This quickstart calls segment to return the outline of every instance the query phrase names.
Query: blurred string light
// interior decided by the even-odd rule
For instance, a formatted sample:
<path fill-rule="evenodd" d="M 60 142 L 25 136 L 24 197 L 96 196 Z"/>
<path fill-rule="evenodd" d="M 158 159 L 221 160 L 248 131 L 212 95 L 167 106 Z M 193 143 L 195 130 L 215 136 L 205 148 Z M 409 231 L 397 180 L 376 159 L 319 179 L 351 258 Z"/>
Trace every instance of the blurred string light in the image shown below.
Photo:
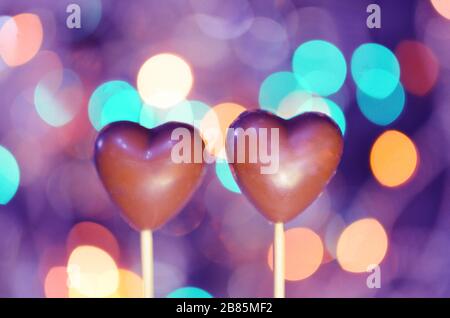
<path fill-rule="evenodd" d="M 142 278 L 134 272 L 124 269 L 119 269 L 119 287 L 114 296 L 120 298 L 141 298 L 143 294 L 143 285 Z"/>
<path fill-rule="evenodd" d="M 106 82 L 97 87 L 91 96 L 89 101 L 88 112 L 90 121 L 96 130 L 101 130 L 102 128 L 110 123 L 118 121 L 124 121 L 139 122 L 140 119 L 142 103 L 138 93 L 134 87 L 125 81 L 116 80 Z"/>
<path fill-rule="evenodd" d="M 119 244 L 113 234 L 105 227 L 99 224 L 92 222 L 88 221 L 84 221 L 76 224 L 72 228 L 69 233 L 67 237 L 66 244 L 66 249 L 69 254 L 79 246 L 87 245 L 96 247 L 101 249 L 109 254 L 114 260 L 118 261 L 120 254 Z"/>
<path fill-rule="evenodd" d="M 107 297 L 113 295 L 117 290 L 119 286 L 119 272 L 115 262 L 107 252 L 99 248 L 92 246 L 83 245 L 78 247 L 72 251 L 68 260 L 67 269 L 69 280 L 69 289 L 73 292 L 72 296 L 95 297 Z"/>
<path fill-rule="evenodd" d="M 372 97 L 381 99 L 389 96 L 398 87 L 400 76 L 400 68 L 398 60 L 392 52 L 387 48 L 379 44 L 373 43 L 366 43 L 358 47 L 352 55 L 351 64 L 351 72 L 354 80 L 359 90 Z"/>
<path fill-rule="evenodd" d="M 165 109 L 173 106 L 186 99 L 192 87 L 193 81 L 193 76 L 189 65 L 180 57 L 173 54 L 163 53 L 154 56 L 147 60 L 141 67 L 138 73 L 137 80 L 137 87 L 140 95 L 146 104 Z"/>
<path fill-rule="evenodd" d="M 344 270 L 355 273 L 359 273 L 366 272 L 369 268 L 369 266 L 378 265 L 382 262 L 386 254 L 388 246 L 388 237 L 382 225 L 377 220 L 370 218 L 359 220 L 347 226 L 340 236 L 338 241 L 336 255 L 337 253 L 337 259 L 340 265 Z"/>
<path fill-rule="evenodd" d="M 290 72 L 277 72 L 270 75 L 265 79 L 261 85 L 259 92 L 259 105 L 261 108 L 275 113 L 278 108 L 281 101 L 287 96 L 291 93 L 295 91 L 300 89 L 299 83 L 294 73 Z"/>
<path fill-rule="evenodd" d="M 295 39 L 298 44 L 312 39 L 321 39 L 331 41 L 337 41 L 339 37 L 338 30 L 331 11 L 324 7 L 312 6 L 304 6 L 291 11 L 287 17 L 286 22 L 289 34 L 291 39 Z"/>
<path fill-rule="evenodd" d="M 46 298 L 68 298 L 69 295 L 67 281 L 68 283 L 68 279 L 67 268 L 64 266 L 56 266 L 51 268 L 50 269 L 45 277 L 44 286 L 44 292 Z"/>
<path fill-rule="evenodd" d="M 11 67 L 22 65 L 31 60 L 37 53 L 42 45 L 43 37 L 43 29 L 41 21 L 37 15 L 29 13 L 24 13 L 12 17 L 6 20 L 0 28 L 0 56 L 6 64 Z"/>
<path fill-rule="evenodd" d="M 322 96 L 327 96 L 337 92 L 342 86 L 345 80 L 347 72 L 347 68 L 345 58 L 339 49 L 329 42 L 321 40 L 313 40 L 300 45 L 296 50 L 293 57 L 292 65 L 294 73 L 297 75 L 302 85 L 307 91 L 315 93 Z"/>
<path fill-rule="evenodd" d="M 305 279 L 314 274 L 320 266 L 322 262 L 324 254 L 324 247 L 320 237 L 313 231 L 307 228 L 294 228 L 286 231 L 285 234 L 285 248 L 286 252 L 285 267 L 285 279 L 291 281 L 297 281 Z M 270 269 L 273 270 L 273 245 L 272 243 L 269 249 L 267 258 Z"/>
<path fill-rule="evenodd" d="M 193 125 L 194 119 L 194 114 L 193 116 L 191 105 L 189 101 L 183 101 L 168 109 L 160 109 L 144 104 L 141 110 L 140 119 L 139 121 L 141 125 L 147 128 L 153 128 L 168 122 L 178 122 L 185 123 Z"/>
<path fill-rule="evenodd" d="M 20 180 L 20 170 L 17 162 L 13 154 L 9 150 L 4 147 L 0 145 L 0 204 L 3 205 L 7 204 L 15 195 L 19 186 Z"/>
<path fill-rule="evenodd" d="M 28 64 L 26 68 L 16 69 L 15 72 L 17 73 L 22 72 L 27 75 L 22 77 L 21 84 L 25 87 L 36 88 L 37 85 L 46 78 L 48 83 L 48 78 L 50 73 L 56 73 L 51 77 L 55 80 L 49 82 L 53 82 L 55 87 L 58 86 L 55 84 L 61 84 L 63 80 L 63 64 L 58 54 L 53 51 L 46 50 L 42 50 L 37 53 L 35 58 Z M 66 70 L 70 72 L 74 71 Z"/>
<path fill-rule="evenodd" d="M 7 21 L 12 18 L 9 16 L 4 15 L 0 16 L 0 41 L 1 39 L 1 31 L 2 27 L 6 21 L 7 23 Z M 0 76 L 6 69 L 7 71 L 8 67 L 4 61 L 3 60 L 0 52 Z M 1 44 L 0 46 L 1 48 Z"/>
<path fill-rule="evenodd" d="M 358 89 L 356 95 L 359 108 L 364 116 L 370 121 L 378 125 L 385 126 L 390 124 L 396 120 L 399 117 L 403 110 L 405 105 L 405 93 L 402 85 L 399 83 L 396 89 L 388 96 L 381 99 L 365 94 L 362 90 Z"/>
<path fill-rule="evenodd" d="M 200 29 L 206 34 L 211 37 L 224 40 L 236 38 L 240 36 L 250 28 L 254 18 L 254 14 L 251 6 L 247 0 L 230 0 L 226 1 L 216 0 L 211 0 L 207 2 L 200 0 L 190 0 L 190 3 L 194 12 L 195 19 Z"/>
<path fill-rule="evenodd" d="M 166 110 L 161 112 L 162 113 L 162 118 L 158 124 L 162 124 L 168 122 L 178 122 L 185 123 L 193 125 L 194 120 L 194 116 L 192 110 L 191 105 L 189 101 L 183 101 Z"/>
<path fill-rule="evenodd" d="M 214 298 L 211 294 L 204 290 L 196 287 L 184 287 L 177 289 L 167 295 L 167 298 Z"/>
<path fill-rule="evenodd" d="M 232 55 L 230 51 L 228 40 L 226 41 L 212 37 L 202 32 L 198 25 L 197 21 L 202 18 L 194 14 L 183 19 L 177 26 L 172 36 L 171 43 L 176 52 L 178 52 L 195 66 L 207 69 L 213 72 L 212 69 L 220 68 L 221 69 L 225 66 Z M 208 54 L 204 54 L 203 48 L 208 48 Z"/>
<path fill-rule="evenodd" d="M 139 121 L 140 125 L 149 129 L 153 128 L 157 126 L 161 123 L 161 119 L 157 117 L 159 117 L 157 112 L 152 106 L 144 104 L 141 109 L 139 117 Z"/>
<path fill-rule="evenodd" d="M 447 70 L 450 68 L 450 59 L 448 59 L 450 52 L 450 24 L 448 20 L 439 18 L 428 18 L 423 22 L 418 24 L 417 29 L 421 32 L 420 30 L 425 30 L 423 39 L 425 44 L 431 49 L 437 58 L 439 62 L 440 66 Z"/>
<path fill-rule="evenodd" d="M 40 117 L 48 124 L 52 126 L 57 127 L 65 125 L 73 119 L 80 109 L 83 101 L 83 88 L 80 80 L 77 74 L 70 70 L 65 69 L 61 71 L 53 71 L 45 75 L 37 85 L 34 92 L 34 102 L 36 110 Z"/>
<path fill-rule="evenodd" d="M 199 129 L 201 121 L 209 110 L 211 109 L 208 105 L 200 101 L 194 100 L 193 101 L 185 100 L 168 109 L 161 109 L 144 104 L 141 110 L 139 123 L 146 128 L 153 128 L 168 122 L 178 122 L 190 124 Z"/>
<path fill-rule="evenodd" d="M 241 193 L 241 191 L 234 178 L 228 163 L 225 159 L 217 159 L 215 165 L 215 171 L 218 178 L 223 186 L 228 190 L 235 193 Z"/>
<path fill-rule="evenodd" d="M 265 70 L 272 69 L 282 63 L 288 56 L 290 47 L 287 33 L 283 26 L 276 21 L 266 17 L 256 17 L 251 24 L 250 29 L 241 36 L 233 40 L 232 46 L 235 53 L 241 62 L 257 70 Z"/>
<path fill-rule="evenodd" d="M 225 143 L 227 130 L 231 124 L 242 112 L 246 111 L 246 108 L 238 104 L 232 103 L 222 103 L 215 106 L 208 111 L 200 123 L 200 133 L 206 145 L 206 147 L 210 154 L 214 155 L 215 157 L 226 158 L 225 147 Z"/>
<path fill-rule="evenodd" d="M 407 135 L 395 130 L 388 130 L 379 136 L 372 147 L 370 155 L 370 164 L 373 174 L 379 183 L 388 187 L 395 187 L 403 184 L 411 178 L 417 169 L 418 161 L 418 153 L 414 143 Z"/>
<path fill-rule="evenodd" d="M 329 99 L 323 98 L 319 96 L 316 96 L 304 91 L 294 91 L 281 101 L 277 110 L 276 114 L 284 119 L 288 119 L 307 112 L 318 112 L 326 115 L 332 119 L 339 127 L 342 133 L 345 134 L 346 128 L 346 121 L 344 113 L 337 104 Z"/>
<path fill-rule="evenodd" d="M 8 138 L 8 142 L 15 146 L 11 150 L 14 154 L 17 161 L 20 166 L 20 184 L 25 186 L 33 183 L 39 176 L 44 174 L 47 170 L 49 162 L 46 159 L 47 154 L 46 147 L 39 142 L 39 138 L 28 135 L 23 135 L 19 133 L 13 133 Z M 33 160 L 29 160 L 30 153 L 33 153 Z"/>
<path fill-rule="evenodd" d="M 206 115 L 211 109 L 211 107 L 205 103 L 201 101 L 196 100 L 191 100 L 193 101 L 190 101 L 191 108 L 193 115 L 194 119 L 193 126 L 200 130 L 201 122 Z"/>
<path fill-rule="evenodd" d="M 450 20 L 450 1 L 446 0 L 430 0 L 430 1 L 434 8 L 440 15 L 446 19 Z"/>
<path fill-rule="evenodd" d="M 6 22 L 11 19 L 11 16 L 3 15 L 1 15 L 0 18 L 0 33 L 1 31 L 2 26 L 6 23 L 4 22 Z"/>
<path fill-rule="evenodd" d="M 397 45 L 395 52 L 401 67 L 401 80 L 404 85 L 406 90 L 411 93 L 418 96 L 424 96 L 433 88 L 437 80 L 439 72 L 439 63 L 433 51 L 426 45 L 418 41 L 404 40 Z"/>
<path fill-rule="evenodd" d="M 101 184 L 95 172 L 95 167 L 91 164 L 90 160 L 84 161 L 77 160 L 71 161 L 66 160 L 62 164 L 53 167 L 50 172 L 48 180 L 46 184 L 46 195 L 48 202 L 52 208 L 52 213 L 56 213 L 60 217 L 65 220 L 72 220 L 75 213 L 80 217 L 91 218 L 99 218 L 104 219 L 112 217 L 115 214 L 110 210 L 111 204 L 110 199 Z M 91 140 L 91 146 L 93 141 Z"/>
<path fill-rule="evenodd" d="M 44 292 L 46 298 L 84 298 L 88 296 L 73 288 L 71 288 L 71 283 L 67 267 L 63 266 L 53 266 L 47 273 L 44 282 Z M 141 298 L 143 294 L 142 290 L 143 286 L 141 277 L 133 272 L 122 268 L 118 270 L 119 276 L 119 284 L 117 290 L 111 294 L 100 297 L 115 298 Z"/>
<path fill-rule="evenodd" d="M 347 70 L 346 62 L 341 52 L 337 47 L 330 43 L 322 40 L 315 40 L 306 42 L 298 47 L 294 55 L 292 65 L 295 72 L 277 72 L 270 75 L 265 79 L 261 85 L 259 92 L 259 104 L 261 108 L 272 112 L 285 119 L 289 119 L 305 112 L 319 112 L 325 114 L 335 121 L 341 130 L 342 134 L 345 134 L 346 126 L 346 121 L 345 116 L 342 110 L 334 101 L 320 96 L 327 96 L 338 92 L 342 87 L 346 78 Z"/>

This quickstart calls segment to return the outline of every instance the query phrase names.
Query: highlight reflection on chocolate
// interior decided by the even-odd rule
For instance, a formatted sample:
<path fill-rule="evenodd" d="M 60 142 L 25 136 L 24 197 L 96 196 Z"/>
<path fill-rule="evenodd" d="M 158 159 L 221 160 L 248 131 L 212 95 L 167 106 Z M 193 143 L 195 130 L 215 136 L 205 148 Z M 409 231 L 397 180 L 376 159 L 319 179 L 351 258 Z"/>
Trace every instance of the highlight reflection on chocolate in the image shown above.
<path fill-rule="evenodd" d="M 235 132 L 227 141 L 227 153 L 232 171 L 242 191 L 264 216 L 272 222 L 287 222 L 302 212 L 318 197 L 334 174 L 340 161 L 343 149 L 343 140 L 339 127 L 327 116 L 317 113 L 306 113 L 295 117 L 289 120 L 285 120 L 265 111 L 258 110 L 243 113 L 229 127 Z M 261 138 L 268 138 L 268 152 L 272 158 L 278 159 L 278 169 L 271 173 L 262 173 L 263 169 L 268 163 L 263 160 L 251 161 L 252 156 L 262 160 L 260 146 Z M 249 128 L 257 132 L 258 142 L 256 146 L 248 142 L 250 134 L 245 135 Z M 271 139 L 275 128 L 279 136 L 278 154 L 270 153 L 277 150 Z M 238 160 L 241 153 L 245 154 L 244 162 Z M 264 136 L 260 133 L 265 131 Z"/>
<path fill-rule="evenodd" d="M 160 227 L 179 212 L 187 202 L 201 181 L 204 169 L 204 164 L 194 160 L 194 139 L 201 140 L 196 130 L 190 125 L 170 122 L 150 130 L 131 122 L 117 122 L 111 124 L 103 129 L 96 140 L 95 151 L 95 163 L 99 176 L 112 199 L 120 208 L 124 218 L 137 230 L 149 229 L 154 230 Z M 178 128 L 184 128 L 190 133 L 191 143 L 191 158 L 190 163 L 177 163 L 172 160 L 171 155 L 172 149 L 179 142 L 171 138 L 172 132 Z"/>

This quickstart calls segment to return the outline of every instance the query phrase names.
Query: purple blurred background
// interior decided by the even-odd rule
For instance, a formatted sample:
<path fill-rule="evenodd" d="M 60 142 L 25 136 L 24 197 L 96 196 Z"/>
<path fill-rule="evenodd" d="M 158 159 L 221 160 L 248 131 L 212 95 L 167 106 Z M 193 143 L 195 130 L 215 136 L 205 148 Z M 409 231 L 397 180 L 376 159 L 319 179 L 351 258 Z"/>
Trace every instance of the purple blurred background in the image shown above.
<path fill-rule="evenodd" d="M 127 271 L 111 294 L 122 297 L 137 295 L 140 270 L 139 235 L 125 223 L 100 183 L 92 161 L 93 145 L 97 132 L 88 113 L 92 94 L 103 83 L 114 80 L 126 81 L 136 88 L 136 78 L 142 64 L 153 55 L 168 52 L 180 56 L 190 65 L 194 80 L 188 99 L 202 102 L 210 107 L 225 102 L 237 103 L 248 109 L 258 109 L 261 84 L 272 73 L 292 70 L 292 58 L 296 49 L 305 42 L 318 39 L 334 44 L 343 54 L 347 67 L 346 80 L 338 92 L 329 96 L 344 112 L 346 125 L 344 155 L 337 173 L 324 194 L 306 211 L 287 225 L 287 231 L 306 227 L 318 235 L 323 249 L 319 267 L 310 272 L 302 267 L 310 251 L 303 245 L 301 256 L 296 254 L 295 237 L 288 248 L 291 275 L 306 273 L 304 279 L 293 278 L 287 284 L 287 297 L 450 297 L 450 216 L 449 131 L 450 39 L 449 0 L 441 7 L 433 6 L 432 1 L 296 0 L 183 1 L 40 0 L 32 1 L 2 0 L 0 4 L 0 28 L 21 14 L 28 13 L 38 17 L 42 27 L 42 41 L 38 40 L 39 29 L 21 46 L 11 49 L 11 35 L 0 32 L 0 89 L 0 144 L 14 156 L 20 170 L 20 185 L 11 200 L 0 206 L 0 297 L 27 297 L 108 296 L 108 290 L 70 287 L 71 273 L 66 273 L 71 255 L 80 246 L 96 246 L 108 255 L 95 250 L 93 256 L 103 258 L 97 270 L 93 264 L 80 265 L 82 276 L 101 285 L 102 266 L 107 269 L 110 256 L 116 267 Z M 218 176 L 215 165 L 211 164 L 200 188 L 179 215 L 155 233 L 155 287 L 157 296 L 163 297 L 180 288 L 188 286 L 200 288 L 216 297 L 270 297 L 272 293 L 272 272 L 267 260 L 272 238 L 272 226 L 251 205 L 242 194 L 228 190 Z M 351 75 L 352 53 L 363 43 L 378 43 L 393 52 L 398 60 L 406 98 L 400 115 L 387 125 L 374 124 L 363 114 L 356 98 L 357 86 Z M 399 130 L 414 143 L 419 158 L 411 178 L 395 187 L 385 186 L 375 175 L 369 158 L 376 139 L 388 130 Z M 387 235 L 387 247 L 373 246 L 379 232 L 355 231 L 370 236 L 367 240 L 358 236 L 365 251 L 353 261 L 361 265 L 375 253 L 381 253 L 381 288 L 367 288 L 368 272 L 351 272 L 342 265 L 337 246 L 344 230 L 355 221 L 374 218 Z M 36 99 L 38 87 L 53 71 L 62 76 L 62 87 L 68 89 L 62 99 L 72 111 L 52 113 Z M 82 29 L 68 29 L 66 6 L 74 2 L 81 7 Z M 366 26 L 367 6 L 375 2 L 381 7 L 381 29 L 370 29 Z M 34 22 L 25 17 L 17 26 L 27 31 Z"/>

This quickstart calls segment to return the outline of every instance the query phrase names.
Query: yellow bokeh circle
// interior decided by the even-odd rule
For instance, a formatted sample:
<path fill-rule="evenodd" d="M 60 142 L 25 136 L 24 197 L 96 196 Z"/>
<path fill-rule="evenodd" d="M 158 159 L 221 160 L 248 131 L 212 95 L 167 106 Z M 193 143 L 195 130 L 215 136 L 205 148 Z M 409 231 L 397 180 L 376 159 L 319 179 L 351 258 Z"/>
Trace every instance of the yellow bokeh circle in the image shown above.
<path fill-rule="evenodd" d="M 78 295 L 84 297 L 107 297 L 112 295 L 118 290 L 120 277 L 118 269 L 115 262 L 110 255 L 103 250 L 94 246 L 82 245 L 73 250 L 69 258 L 67 266 L 69 294 L 70 297 L 75 297 Z"/>
<path fill-rule="evenodd" d="M 209 110 L 200 122 L 200 133 L 206 145 L 206 147 L 210 154 L 216 157 L 222 158 L 226 158 L 225 146 L 227 130 L 232 123 L 240 114 L 247 109 L 239 104 L 226 102 L 226 103 L 218 104 Z"/>
<path fill-rule="evenodd" d="M 291 281 L 296 281 L 306 279 L 315 273 L 321 265 L 324 254 L 324 247 L 321 239 L 313 230 L 306 228 L 294 228 L 286 231 L 285 234 L 285 279 Z M 273 270 L 273 244 L 269 247 L 268 258 L 269 267 Z"/>
<path fill-rule="evenodd" d="M 176 55 L 167 53 L 163 53 L 154 56 L 147 60 L 141 67 L 138 73 L 137 80 L 137 88 L 141 97 L 147 104 L 158 108 L 167 109 L 185 100 L 191 89 L 193 84 L 193 76 L 190 66 L 180 57 Z"/>
<path fill-rule="evenodd" d="M 386 254 L 388 246 L 388 237 L 382 225 L 376 220 L 372 218 L 367 218 L 356 221 L 345 228 L 338 240 L 336 252 L 337 259 L 340 265 L 344 270 L 355 273 L 360 273 L 368 271 L 372 266 L 376 266 L 380 264 L 384 258 Z"/>

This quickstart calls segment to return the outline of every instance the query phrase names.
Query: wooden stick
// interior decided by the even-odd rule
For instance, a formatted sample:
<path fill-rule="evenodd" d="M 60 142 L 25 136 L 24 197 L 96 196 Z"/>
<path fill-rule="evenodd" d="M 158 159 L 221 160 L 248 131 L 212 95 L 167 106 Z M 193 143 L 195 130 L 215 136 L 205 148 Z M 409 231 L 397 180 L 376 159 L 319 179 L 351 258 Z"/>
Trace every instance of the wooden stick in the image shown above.
<path fill-rule="evenodd" d="M 154 298 L 154 273 L 153 250 L 153 245 L 152 230 L 142 230 L 141 233 L 141 261 L 143 281 L 143 294 L 144 298 Z"/>
<path fill-rule="evenodd" d="M 273 262 L 274 266 L 274 298 L 285 298 L 285 248 L 284 225 L 281 221 L 274 224 L 274 258 Z"/>

